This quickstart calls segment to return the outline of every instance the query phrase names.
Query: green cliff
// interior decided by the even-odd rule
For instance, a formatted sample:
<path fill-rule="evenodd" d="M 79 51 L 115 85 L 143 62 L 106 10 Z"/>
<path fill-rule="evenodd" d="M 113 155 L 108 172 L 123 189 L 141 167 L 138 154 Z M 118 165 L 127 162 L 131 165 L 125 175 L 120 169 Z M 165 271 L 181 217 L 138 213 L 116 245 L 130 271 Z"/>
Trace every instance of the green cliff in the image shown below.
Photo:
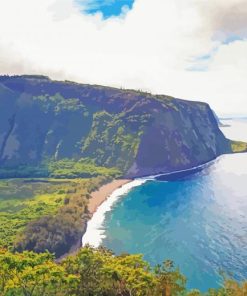
<path fill-rule="evenodd" d="M 0 76 L 0 177 L 78 177 L 96 176 L 101 174 L 116 175 L 123 175 L 131 177 L 170 172 L 194 167 L 214 159 L 221 154 L 242 150 L 244 145 L 234 144 L 224 137 L 219 128 L 214 114 L 208 105 L 204 103 L 187 101 L 161 95 L 157 95 L 131 90 L 127 90 L 68 82 L 53 81 L 43 76 Z"/>

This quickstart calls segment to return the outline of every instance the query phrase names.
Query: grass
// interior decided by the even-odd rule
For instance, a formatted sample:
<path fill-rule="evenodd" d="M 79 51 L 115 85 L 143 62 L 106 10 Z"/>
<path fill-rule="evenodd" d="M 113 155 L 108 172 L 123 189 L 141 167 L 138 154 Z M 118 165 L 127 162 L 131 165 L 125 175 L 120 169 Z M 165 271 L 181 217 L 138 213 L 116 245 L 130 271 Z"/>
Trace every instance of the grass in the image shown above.
<path fill-rule="evenodd" d="M 79 183 L 87 182 L 87 179 L 78 179 L 72 180 L 64 179 L 60 180 L 50 179 L 9 179 L 0 181 L 0 247 L 11 247 L 15 239 L 16 235 L 22 231 L 28 223 L 46 215 L 55 214 L 60 207 L 64 204 L 64 199 L 71 193 L 73 193 L 74 187 Z"/>
<path fill-rule="evenodd" d="M 247 143 L 239 141 L 232 141 L 231 144 L 232 151 L 235 153 L 246 152 L 247 152 Z"/>

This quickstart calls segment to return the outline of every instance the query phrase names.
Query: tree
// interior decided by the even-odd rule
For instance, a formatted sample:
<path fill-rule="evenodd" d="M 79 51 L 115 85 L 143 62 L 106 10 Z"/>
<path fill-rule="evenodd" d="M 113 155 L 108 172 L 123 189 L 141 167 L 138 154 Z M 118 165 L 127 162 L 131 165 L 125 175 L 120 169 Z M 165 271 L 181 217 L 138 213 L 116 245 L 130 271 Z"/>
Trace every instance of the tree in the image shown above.
<path fill-rule="evenodd" d="M 181 295 L 186 289 L 186 278 L 180 273 L 179 269 L 175 269 L 174 266 L 173 262 L 170 260 L 166 260 L 168 261 L 163 262 L 163 265 L 157 265 L 155 268 L 155 273 L 158 280 L 157 290 L 158 294 L 158 295 L 167 296 L 174 296 Z"/>
<path fill-rule="evenodd" d="M 13 254 L 3 249 L 0 254 L 0 289 L 1 295 L 16 296 L 39 296 L 58 295 L 56 296 L 71 295 L 70 291 L 78 281 L 77 277 L 75 275 L 67 274 L 62 266 L 58 265 L 53 261 L 54 257 L 50 253 L 37 254 L 33 252 L 26 252 Z"/>

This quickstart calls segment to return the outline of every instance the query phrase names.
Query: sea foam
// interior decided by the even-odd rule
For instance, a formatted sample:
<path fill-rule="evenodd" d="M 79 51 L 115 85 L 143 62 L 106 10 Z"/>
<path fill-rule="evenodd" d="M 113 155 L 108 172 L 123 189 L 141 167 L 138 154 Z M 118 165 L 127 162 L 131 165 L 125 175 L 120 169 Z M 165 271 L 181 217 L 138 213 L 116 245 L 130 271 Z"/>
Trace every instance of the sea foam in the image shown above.
<path fill-rule="evenodd" d="M 102 241 L 105 237 L 104 222 L 106 213 L 110 211 L 115 203 L 121 198 L 125 196 L 132 188 L 139 186 L 143 184 L 151 178 L 140 178 L 132 181 L 115 190 L 98 208 L 91 219 L 87 224 L 87 229 L 82 239 L 82 246 L 85 246 L 87 244 L 94 247 L 98 247 L 101 245 Z"/>

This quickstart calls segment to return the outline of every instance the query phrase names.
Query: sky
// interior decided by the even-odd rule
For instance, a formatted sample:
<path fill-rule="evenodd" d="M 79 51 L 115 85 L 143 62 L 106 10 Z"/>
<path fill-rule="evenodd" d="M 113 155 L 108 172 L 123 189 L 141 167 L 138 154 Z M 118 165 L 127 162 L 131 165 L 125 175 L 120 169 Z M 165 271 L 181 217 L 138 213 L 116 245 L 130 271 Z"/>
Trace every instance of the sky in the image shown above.
<path fill-rule="evenodd" d="M 47 75 L 54 79 L 62 80 L 66 79 L 84 83 L 107 85 L 117 87 L 139 89 L 157 94 L 165 94 L 184 99 L 206 101 L 221 116 L 233 114 L 247 116 L 247 0 L 95 0 L 0 0 L 0 74 L 40 74 Z"/>
<path fill-rule="evenodd" d="M 94 14 L 100 12 L 101 12 L 104 19 L 105 19 L 109 18 L 113 16 L 117 16 L 121 15 L 122 11 L 127 9 L 128 10 L 132 9 L 134 1 L 135 0 L 92 0 L 87 1 L 77 0 L 77 4 L 82 5 L 82 12 L 85 12 L 89 14 Z"/>

